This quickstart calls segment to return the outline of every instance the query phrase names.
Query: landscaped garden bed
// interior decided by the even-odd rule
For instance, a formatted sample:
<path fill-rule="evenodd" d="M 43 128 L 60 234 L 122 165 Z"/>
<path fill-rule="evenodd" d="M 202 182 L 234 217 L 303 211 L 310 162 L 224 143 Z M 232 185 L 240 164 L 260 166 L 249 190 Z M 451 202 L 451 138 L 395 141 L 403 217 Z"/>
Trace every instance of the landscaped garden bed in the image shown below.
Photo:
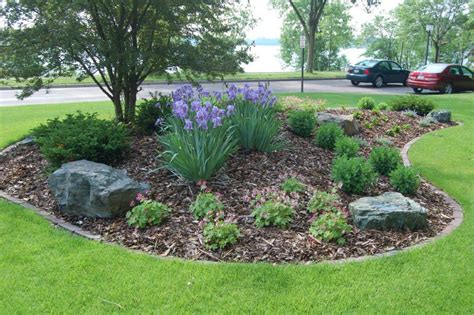
<path fill-rule="evenodd" d="M 285 145 L 274 152 L 240 149 L 232 154 L 223 167 L 208 180 L 191 184 L 164 168 L 156 168 L 161 164 L 156 161 L 162 158 L 156 153 L 164 151 L 157 135 L 135 135 L 132 140 L 131 149 L 124 160 L 115 164 L 115 168 L 124 169 L 135 180 L 150 183 L 150 189 L 147 198 L 161 202 L 171 209 L 171 213 L 158 225 L 139 228 L 130 225 L 125 217 L 105 219 L 72 216 L 59 211 L 47 182 L 51 168 L 36 144 L 20 146 L 11 151 L 1 160 L 0 189 L 6 192 L 52 212 L 85 229 L 102 235 L 103 239 L 162 256 L 175 256 L 191 259 L 252 262 L 257 261 L 280 262 L 299 262 L 329 260 L 368 255 L 404 248 L 423 241 L 438 234 L 452 219 L 452 210 L 442 197 L 423 182 L 411 198 L 428 210 L 426 227 L 415 231 L 395 231 L 359 230 L 351 221 L 348 204 L 364 196 L 377 196 L 383 193 L 395 190 L 388 176 L 382 175 L 362 193 L 347 193 L 332 177 L 335 152 L 316 145 L 313 136 L 301 137 L 294 134 L 286 124 L 288 112 L 282 109 L 275 117 L 282 125 L 278 140 Z M 352 114 L 359 125 L 360 133 L 357 137 L 360 148 L 358 155 L 367 158 L 374 147 L 389 146 L 400 148 L 412 139 L 430 131 L 451 125 L 438 123 L 420 125 L 420 118 L 412 113 L 367 109 L 324 109 L 329 113 L 340 115 Z M 236 242 L 221 249 L 209 248 L 203 236 L 203 228 L 213 220 L 197 218 L 189 209 L 201 191 L 213 193 L 222 204 L 226 222 L 234 223 L 241 230 Z M 315 191 L 337 194 L 340 198 L 332 204 L 347 220 L 350 230 L 344 232 L 344 242 L 325 241 L 308 232 L 314 220 L 325 213 L 308 212 L 308 205 Z M 294 211 L 290 222 L 281 226 L 256 227 L 256 217 L 251 214 L 268 200 L 273 200 L 292 207 Z M 288 179 L 296 179 L 291 186 Z M 285 102 L 298 103 L 290 99 Z"/>

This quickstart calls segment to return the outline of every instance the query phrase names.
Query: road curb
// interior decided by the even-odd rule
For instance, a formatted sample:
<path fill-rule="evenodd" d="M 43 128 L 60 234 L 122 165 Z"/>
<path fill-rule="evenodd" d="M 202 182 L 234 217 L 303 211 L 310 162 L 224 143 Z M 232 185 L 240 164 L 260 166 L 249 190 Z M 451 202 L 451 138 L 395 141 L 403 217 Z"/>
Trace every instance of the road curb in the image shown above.
<path fill-rule="evenodd" d="M 421 242 L 405 248 L 372 255 L 334 260 L 328 260 L 317 262 L 305 262 L 297 263 L 294 265 L 335 264 L 340 264 L 354 262 L 358 262 L 385 257 L 389 257 L 423 247 L 436 241 L 450 234 L 461 225 L 464 217 L 463 210 L 459 203 L 452 198 L 446 193 L 435 186 L 425 181 L 426 184 L 436 193 L 441 195 L 446 203 L 453 207 L 453 220 L 439 233 L 433 237 Z M 190 261 L 183 258 L 170 256 L 171 257 L 164 257 L 147 253 L 142 251 L 128 248 L 115 243 L 104 240 L 102 236 L 85 230 L 62 219 L 47 211 L 37 207 L 25 201 L 12 196 L 8 194 L 4 191 L 0 190 L 0 197 L 10 202 L 21 206 L 31 210 L 48 221 L 55 226 L 60 227 L 72 233 L 86 238 L 91 240 L 119 246 L 131 252 L 148 254 L 152 257 L 166 260 L 173 259 L 181 261 Z M 402 147 L 401 153 L 404 165 L 409 166 L 412 164 L 408 157 L 408 152 L 412 145 L 423 137 L 418 137 L 413 139 Z M 0 152 L 0 157 L 10 150 L 22 144 L 22 140 L 8 147 Z M 215 263 L 217 262 L 202 260 L 196 260 L 196 262 L 209 263 Z M 271 264 L 274 265 L 282 265 L 280 264 Z"/>

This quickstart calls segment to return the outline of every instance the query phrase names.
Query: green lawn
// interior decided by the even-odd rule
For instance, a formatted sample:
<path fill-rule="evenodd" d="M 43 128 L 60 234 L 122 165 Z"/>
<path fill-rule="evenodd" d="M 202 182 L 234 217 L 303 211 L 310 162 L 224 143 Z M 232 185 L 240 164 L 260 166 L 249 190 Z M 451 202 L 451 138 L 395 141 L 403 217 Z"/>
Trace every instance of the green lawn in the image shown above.
<path fill-rule="evenodd" d="M 256 264 L 228 264 L 204 263 L 157 259 L 144 254 L 134 253 L 120 247 L 92 242 L 52 227 L 45 221 L 28 210 L 5 202 L 0 203 L 0 313 L 148 313 L 347 313 L 474 313 L 474 140 L 474 96 L 470 94 L 447 96 L 429 96 L 441 107 L 451 109 L 456 120 L 462 120 L 465 125 L 436 132 L 426 136 L 411 149 L 410 157 L 422 174 L 458 200 L 465 209 L 465 221 L 453 234 L 425 247 L 391 257 L 366 261 L 361 263 L 331 264 L 327 263 L 307 266 Z M 51 108 L 60 114 L 84 105 L 68 105 L 16 107 L 22 112 L 15 117 L 26 121 L 30 111 L 36 111 L 37 121 L 15 129 L 12 115 L 16 108 L 0 108 L 1 119 L 10 125 L 2 143 L 11 142 L 41 120 L 53 115 Z M 326 98 L 330 106 L 353 105 L 361 95 L 306 94 L 316 98 Z M 95 107 L 107 116 L 112 112 L 98 102 Z M 384 101 L 392 96 L 373 96 L 379 101 Z"/>
<path fill-rule="evenodd" d="M 298 70 L 293 72 L 256 72 L 240 73 L 233 75 L 228 75 L 224 77 L 225 81 L 239 80 L 237 81 L 246 80 L 260 80 L 265 81 L 265 80 L 288 79 L 298 79 L 302 76 Z M 320 71 L 312 73 L 305 73 L 305 79 L 320 79 L 343 78 L 345 77 L 345 72 L 339 71 Z M 88 77 L 79 83 L 74 77 L 60 77 L 55 80 L 53 85 L 88 84 L 92 84 L 94 83 L 92 79 Z M 0 81 L 0 86 L 8 86 L 19 87 L 24 86 L 24 83 L 17 82 L 13 79 Z M 167 82 L 167 78 L 164 76 L 156 76 L 150 75 L 144 82 Z M 196 78 L 199 80 L 206 80 L 205 76 Z M 183 82 L 183 81 L 173 77 L 173 81 Z"/>

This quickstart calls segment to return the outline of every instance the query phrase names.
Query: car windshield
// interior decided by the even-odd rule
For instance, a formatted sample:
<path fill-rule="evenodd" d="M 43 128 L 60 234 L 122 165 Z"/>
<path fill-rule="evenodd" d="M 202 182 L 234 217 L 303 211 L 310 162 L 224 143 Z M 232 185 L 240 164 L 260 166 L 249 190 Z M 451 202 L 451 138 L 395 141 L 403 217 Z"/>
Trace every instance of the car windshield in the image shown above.
<path fill-rule="evenodd" d="M 446 65 L 432 64 L 430 65 L 426 65 L 420 68 L 419 71 L 429 73 L 440 73 L 444 71 L 446 67 Z"/>
<path fill-rule="evenodd" d="M 378 63 L 378 61 L 376 60 L 363 60 L 365 61 L 361 61 L 355 64 L 358 66 L 369 67 L 371 67 Z"/>

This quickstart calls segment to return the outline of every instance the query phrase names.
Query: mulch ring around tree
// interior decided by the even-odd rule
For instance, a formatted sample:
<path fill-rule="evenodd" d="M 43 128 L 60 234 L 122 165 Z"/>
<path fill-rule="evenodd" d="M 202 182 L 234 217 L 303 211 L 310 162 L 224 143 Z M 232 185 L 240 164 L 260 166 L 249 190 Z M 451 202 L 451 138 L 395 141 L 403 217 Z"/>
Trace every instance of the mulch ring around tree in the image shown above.
<path fill-rule="evenodd" d="M 0 190 L 51 212 L 84 229 L 101 235 L 105 240 L 161 256 L 173 256 L 196 260 L 251 262 L 263 261 L 276 263 L 293 262 L 310 262 L 371 255 L 404 248 L 432 238 L 443 230 L 453 218 L 453 209 L 446 203 L 441 195 L 433 191 L 423 182 L 417 194 L 411 197 L 428 210 L 428 227 L 424 230 L 414 232 L 374 231 L 362 231 L 353 226 L 353 231 L 346 235 L 346 245 L 339 246 L 314 239 L 308 232 L 312 216 L 305 208 L 314 190 L 328 191 L 337 187 L 342 202 L 341 210 L 348 215 L 348 204 L 362 196 L 348 195 L 341 191 L 331 180 L 331 165 L 334 153 L 314 146 L 312 138 L 305 139 L 295 136 L 284 126 L 282 132 L 288 145 L 286 149 L 275 153 L 266 153 L 238 151 L 212 181 L 206 183 L 206 189 L 217 194 L 224 205 L 226 216 L 237 222 L 242 234 L 237 243 L 224 250 L 210 251 L 205 248 L 202 233 L 202 226 L 193 217 L 188 209 L 201 187 L 187 184 L 175 177 L 168 171 L 157 167 L 157 151 L 159 147 L 156 136 L 135 137 L 133 141 L 132 149 L 127 160 L 115 167 L 125 169 L 132 178 L 151 183 L 150 193 L 153 198 L 170 206 L 173 210 L 170 216 L 162 225 L 143 229 L 130 228 L 124 218 L 110 219 L 95 219 L 65 215 L 58 211 L 54 200 L 47 186 L 48 164 L 35 144 L 20 146 L 9 152 L 0 161 Z M 428 127 L 419 126 L 419 118 L 412 118 L 398 112 L 382 112 L 389 118 L 370 129 L 363 126 L 379 116 L 369 111 L 364 111 L 360 119 L 361 131 L 360 137 L 366 145 L 361 148 L 362 155 L 367 156 L 382 136 L 399 148 L 414 138 L 431 131 L 448 127 L 453 124 L 434 124 Z M 266 195 L 278 192 L 296 208 L 292 223 L 286 229 L 272 228 L 256 228 L 250 215 L 253 209 L 251 201 L 258 195 Z M 308 187 L 305 192 L 286 195 L 280 189 L 281 183 L 289 177 L 296 177 Z M 365 195 L 374 196 L 392 190 L 387 177 L 380 177 L 377 184 Z M 386 131 L 397 125 L 410 125 L 393 137 L 386 136 Z M 332 113 L 349 114 L 351 110 L 327 110 Z"/>

